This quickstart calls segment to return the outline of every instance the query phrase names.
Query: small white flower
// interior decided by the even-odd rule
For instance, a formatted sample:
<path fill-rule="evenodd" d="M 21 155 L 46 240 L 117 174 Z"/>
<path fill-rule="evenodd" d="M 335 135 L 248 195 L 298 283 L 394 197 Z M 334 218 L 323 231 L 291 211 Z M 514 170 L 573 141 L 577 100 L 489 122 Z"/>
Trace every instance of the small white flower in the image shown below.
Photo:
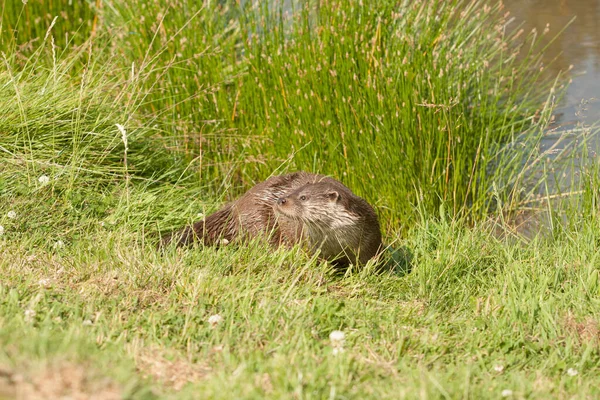
<path fill-rule="evenodd" d="M 196 217 L 199 218 L 204 218 L 205 214 L 204 216 L 204 213 L 197 213 Z"/>
<path fill-rule="evenodd" d="M 220 244 L 224 246 L 226 246 L 230 243 L 228 239 L 223 238 L 223 239 L 220 240 Z"/>
<path fill-rule="evenodd" d="M 503 372 L 504 368 L 504 366 L 499 364 L 493 367 L 494 371 L 498 372 L 499 373 Z"/>
<path fill-rule="evenodd" d="M 50 287 L 52 282 L 51 281 L 51 280 L 47 278 L 43 278 L 38 281 L 39 286 L 46 288 Z"/>
<path fill-rule="evenodd" d="M 513 391 L 509 389 L 504 389 L 506 390 L 502 390 L 501 395 L 503 397 L 509 397 L 513 395 Z"/>
<path fill-rule="evenodd" d="M 15 219 L 17 216 L 16 212 L 11 210 L 7 213 L 7 217 L 11 219 Z"/>
<path fill-rule="evenodd" d="M 25 317 L 25 321 L 29 323 L 32 322 L 36 314 L 36 312 L 32 309 L 26 309 L 24 313 Z"/>
<path fill-rule="evenodd" d="M 572 377 L 578 375 L 578 371 L 577 370 L 573 368 L 569 368 L 567 371 L 567 375 Z"/>
<path fill-rule="evenodd" d="M 345 335 L 343 331 L 335 330 L 331 332 L 329 336 L 332 346 L 336 347 L 340 347 L 344 345 L 345 337 Z"/>
<path fill-rule="evenodd" d="M 53 248 L 56 249 L 60 249 L 64 248 L 64 242 L 62 240 L 58 240 L 58 241 L 54 243 Z"/>
<path fill-rule="evenodd" d="M 103 227 L 105 226 L 105 222 L 104 221 L 100 221 L 99 224 L 102 228 Z"/>
<path fill-rule="evenodd" d="M 223 321 L 223 319 L 221 315 L 217 314 L 213 315 L 211 315 L 208 319 L 208 321 L 211 326 L 211 328 L 214 328 Z"/>
<path fill-rule="evenodd" d="M 3 226 L 1 224 L 0 227 L 0 236 L 2 236 L 4 234 L 5 230 Z"/>
<path fill-rule="evenodd" d="M 45 185 L 49 183 L 50 179 L 47 175 L 41 175 L 38 179 L 39 183 L 43 185 Z"/>
<path fill-rule="evenodd" d="M 335 330 L 330 333 L 329 337 L 331 344 L 333 348 L 332 353 L 333 355 L 337 355 L 343 352 L 344 350 L 343 345 L 344 347 L 345 341 L 345 335 L 343 331 Z"/>
<path fill-rule="evenodd" d="M 83 326 L 91 326 L 93 324 L 91 320 L 87 319 L 86 321 L 85 319 L 82 323 Z"/>

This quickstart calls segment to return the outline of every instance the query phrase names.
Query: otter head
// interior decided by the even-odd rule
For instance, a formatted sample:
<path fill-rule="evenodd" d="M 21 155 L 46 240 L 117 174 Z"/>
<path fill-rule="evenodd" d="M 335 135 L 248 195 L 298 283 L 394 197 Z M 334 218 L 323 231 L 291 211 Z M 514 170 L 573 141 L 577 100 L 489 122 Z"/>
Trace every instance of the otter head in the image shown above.
<path fill-rule="evenodd" d="M 280 197 L 273 206 L 274 211 L 277 216 L 287 221 L 281 221 L 288 226 L 289 222 L 305 236 L 314 251 L 318 250 L 323 258 L 341 265 L 356 264 L 364 264 L 378 252 L 381 246 L 381 235 L 376 214 L 370 205 L 361 198 L 355 195 L 345 186 L 339 182 L 330 179 L 304 185 Z"/>
<path fill-rule="evenodd" d="M 278 199 L 274 208 L 277 213 L 284 217 L 296 220 L 302 222 L 307 225 L 316 227 L 322 230 L 333 229 L 339 228 L 356 221 L 357 216 L 349 211 L 347 205 L 353 194 L 347 188 L 340 184 L 334 184 L 331 182 L 318 182 L 307 184 L 283 196 Z"/>

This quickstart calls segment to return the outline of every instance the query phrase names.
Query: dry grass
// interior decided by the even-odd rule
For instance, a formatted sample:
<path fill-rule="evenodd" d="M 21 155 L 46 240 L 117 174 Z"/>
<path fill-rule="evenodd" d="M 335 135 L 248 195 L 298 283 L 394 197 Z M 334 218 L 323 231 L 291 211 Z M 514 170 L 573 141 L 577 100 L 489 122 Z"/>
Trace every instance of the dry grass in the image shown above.
<path fill-rule="evenodd" d="M 172 356 L 167 358 L 165 350 L 149 347 L 138 348 L 133 356 L 139 373 L 145 378 L 150 378 L 159 382 L 166 387 L 178 391 L 182 389 L 187 383 L 197 383 L 211 373 L 211 368 L 200 362 L 192 362 L 179 356 Z"/>
<path fill-rule="evenodd" d="M 79 364 L 65 361 L 61 362 L 55 362 L 38 365 L 31 365 L 19 372 L 6 368 L 0 368 L 0 398 L 20 400 L 46 400 L 50 399 L 63 400 L 121 400 L 123 395 L 120 386 L 108 378 L 103 377 L 93 370 L 93 367 L 86 363 Z"/>

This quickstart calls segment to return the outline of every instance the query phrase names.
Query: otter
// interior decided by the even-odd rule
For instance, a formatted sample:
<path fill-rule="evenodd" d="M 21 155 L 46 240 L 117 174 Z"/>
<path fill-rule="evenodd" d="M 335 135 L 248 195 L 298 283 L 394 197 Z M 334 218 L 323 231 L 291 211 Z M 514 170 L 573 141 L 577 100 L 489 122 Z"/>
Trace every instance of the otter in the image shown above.
<path fill-rule="evenodd" d="M 205 245 L 218 245 L 261 236 L 267 237 L 271 245 L 291 247 L 297 244 L 303 244 L 311 254 L 316 254 L 337 266 L 346 267 L 351 264 L 362 265 L 378 254 L 383 248 L 380 228 L 377 216 L 373 208 L 363 199 L 355 194 L 339 181 L 327 176 L 300 171 L 284 175 L 274 176 L 256 185 L 235 201 L 226 205 L 203 220 L 164 237 L 162 241 L 162 247 L 176 240 L 178 246 L 191 245 L 196 239 Z"/>

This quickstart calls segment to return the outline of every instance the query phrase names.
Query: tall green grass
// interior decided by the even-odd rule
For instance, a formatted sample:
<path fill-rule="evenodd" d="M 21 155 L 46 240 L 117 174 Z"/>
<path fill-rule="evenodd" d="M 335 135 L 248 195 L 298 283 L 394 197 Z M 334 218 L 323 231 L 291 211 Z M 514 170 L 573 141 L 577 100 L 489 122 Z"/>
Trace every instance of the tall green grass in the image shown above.
<path fill-rule="evenodd" d="M 40 68 L 54 68 L 55 57 L 49 57 L 50 39 L 78 31 L 79 37 L 52 52 L 67 61 L 88 45 L 89 60 L 101 77 L 110 69 L 111 79 L 130 103 L 113 122 L 134 120 L 156 131 L 152 141 L 161 141 L 166 151 L 203 185 L 207 185 L 219 196 L 230 184 L 241 189 L 231 191 L 232 196 L 273 173 L 301 169 L 335 175 L 375 205 L 391 230 L 416 219 L 418 212 L 437 213 L 441 206 L 452 214 L 480 219 L 498 205 L 522 200 L 530 194 L 531 182 L 521 172 L 550 116 L 554 98 L 549 89 L 558 83 L 546 80 L 540 71 L 539 39 L 512 28 L 499 6 L 489 6 L 484 2 L 377 2 L 367 5 L 344 1 L 293 4 L 289 9 L 277 4 L 256 6 L 249 2 L 208 2 L 201 4 L 178 1 L 91 1 L 85 12 L 65 1 L 44 4 L 48 11 L 63 15 L 47 33 L 24 22 L 23 14 L 40 12 L 36 1 L 21 6 L 5 2 L 2 33 L 5 49 L 13 48 L 16 65 L 30 53 Z M 35 50 L 18 47 L 24 33 L 47 41 Z M 520 151 L 504 151 L 506 143 L 515 143 L 520 136 L 528 138 L 512 148 Z M 71 70 L 75 80 L 80 79 L 88 67 Z M 16 25 L 22 27 L 10 38 Z"/>

